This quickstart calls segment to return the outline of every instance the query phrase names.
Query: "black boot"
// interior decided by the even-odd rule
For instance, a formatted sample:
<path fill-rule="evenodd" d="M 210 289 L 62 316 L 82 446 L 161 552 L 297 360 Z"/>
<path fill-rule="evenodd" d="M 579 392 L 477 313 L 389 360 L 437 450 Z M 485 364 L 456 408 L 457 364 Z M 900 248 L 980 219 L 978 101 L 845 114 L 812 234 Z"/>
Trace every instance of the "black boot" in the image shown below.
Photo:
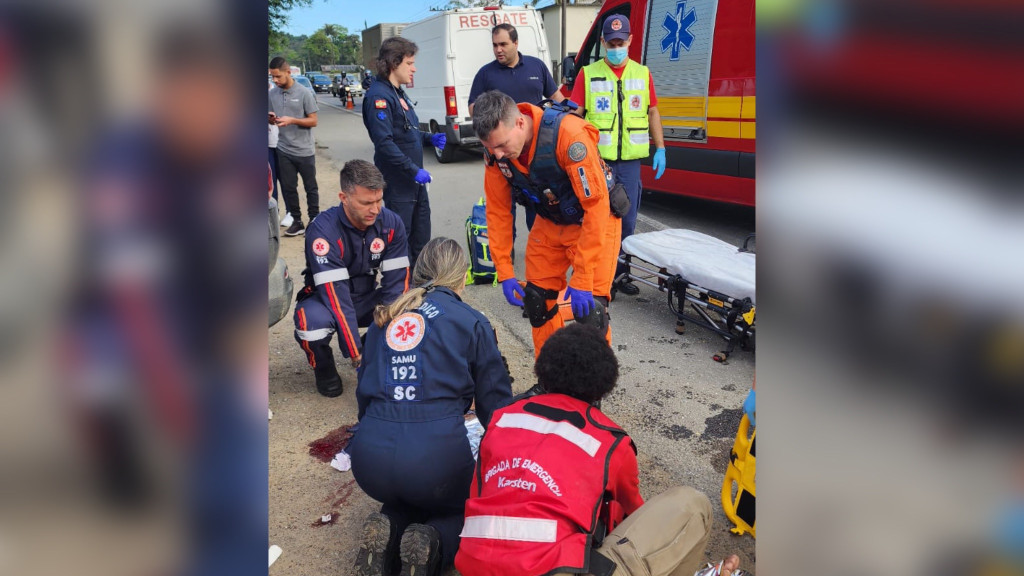
<path fill-rule="evenodd" d="M 333 353 L 330 346 L 330 337 L 319 340 L 307 342 L 314 359 L 314 371 L 317 389 L 320 394 L 327 397 L 336 397 L 341 395 L 343 391 L 342 381 L 334 362 Z"/>
<path fill-rule="evenodd" d="M 400 556 L 402 563 L 401 576 L 438 576 L 440 572 L 441 557 L 440 542 L 440 535 L 436 529 L 431 526 L 420 524 L 411 524 L 405 531 L 401 539 Z"/>
<path fill-rule="evenodd" d="M 340 396 L 343 392 L 343 385 L 342 380 L 333 364 L 322 368 L 318 366 L 314 370 L 317 390 L 322 395 L 328 397 L 335 397 Z"/>
<path fill-rule="evenodd" d="M 356 576 L 390 576 L 397 571 L 400 560 L 398 556 L 399 540 L 395 527 L 387 516 L 378 512 L 369 515 L 363 523 L 363 540 L 357 555 L 353 571 Z"/>

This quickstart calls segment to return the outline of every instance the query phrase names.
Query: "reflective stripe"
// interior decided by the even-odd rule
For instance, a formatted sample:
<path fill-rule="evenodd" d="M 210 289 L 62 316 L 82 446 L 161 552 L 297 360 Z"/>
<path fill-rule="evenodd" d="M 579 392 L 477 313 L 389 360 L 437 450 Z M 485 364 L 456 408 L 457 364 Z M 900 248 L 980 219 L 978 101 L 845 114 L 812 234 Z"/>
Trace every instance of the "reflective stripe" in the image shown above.
<path fill-rule="evenodd" d="M 606 133 L 601 133 L 599 136 L 599 140 L 598 145 L 603 146 L 612 145 L 613 141 L 611 135 Z"/>
<path fill-rule="evenodd" d="M 577 446 L 592 457 L 596 454 L 600 447 L 600 441 L 570 424 L 565 422 L 555 422 L 536 416 L 528 414 L 511 414 L 507 413 L 502 415 L 496 426 L 504 428 L 513 428 L 533 431 L 542 434 L 554 434 Z"/>
<path fill-rule="evenodd" d="M 557 521 L 552 519 L 540 519 L 498 516 L 472 516 L 466 518 L 463 531 L 460 536 L 464 538 L 483 538 L 499 540 L 552 543 L 556 541 L 557 529 Z"/>
<path fill-rule="evenodd" d="M 634 144 L 649 144 L 650 138 L 649 133 L 646 132 L 642 133 L 631 133 L 629 136 L 630 142 Z"/>
<path fill-rule="evenodd" d="M 393 270 L 409 267 L 410 263 L 408 257 L 401 257 L 397 258 L 392 258 L 383 261 L 381 265 L 381 272 L 387 272 Z"/>
<path fill-rule="evenodd" d="M 340 268 L 338 269 L 325 271 L 314 274 L 313 278 L 314 282 L 317 286 L 330 282 L 346 280 L 350 277 L 347 268 Z"/>
<path fill-rule="evenodd" d="M 330 328 L 322 328 L 324 329 L 308 330 L 295 330 L 296 334 L 300 340 L 307 341 L 314 341 L 323 339 L 331 336 L 334 332 L 334 330 Z"/>
<path fill-rule="evenodd" d="M 641 91 L 645 90 L 646 79 L 624 79 L 623 82 L 623 90 L 628 91 Z"/>
<path fill-rule="evenodd" d="M 590 88 L 591 92 L 612 92 L 614 89 L 614 85 L 611 81 L 591 80 L 590 83 Z"/>

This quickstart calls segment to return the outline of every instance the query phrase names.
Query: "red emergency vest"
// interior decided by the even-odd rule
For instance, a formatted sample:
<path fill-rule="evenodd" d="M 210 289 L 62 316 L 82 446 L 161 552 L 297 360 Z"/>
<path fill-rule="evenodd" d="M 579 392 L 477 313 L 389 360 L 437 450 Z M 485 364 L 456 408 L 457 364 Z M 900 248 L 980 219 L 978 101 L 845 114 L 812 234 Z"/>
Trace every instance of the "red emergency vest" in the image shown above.
<path fill-rule="evenodd" d="M 466 504 L 466 520 L 455 565 L 463 576 L 537 576 L 558 572 L 586 572 L 606 485 L 611 455 L 622 441 L 630 442 L 627 435 L 599 410 L 579 400 L 560 394 L 544 394 L 522 400 L 495 412 L 482 443 L 469 500 Z"/>

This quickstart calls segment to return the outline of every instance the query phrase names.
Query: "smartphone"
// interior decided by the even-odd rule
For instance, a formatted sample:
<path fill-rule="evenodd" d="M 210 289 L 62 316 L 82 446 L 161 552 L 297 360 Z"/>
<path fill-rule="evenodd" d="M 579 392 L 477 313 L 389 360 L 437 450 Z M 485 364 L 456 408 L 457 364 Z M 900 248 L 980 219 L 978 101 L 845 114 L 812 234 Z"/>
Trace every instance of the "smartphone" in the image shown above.
<path fill-rule="evenodd" d="M 268 124 L 275 124 L 276 122 L 276 114 L 273 112 L 268 112 Z"/>

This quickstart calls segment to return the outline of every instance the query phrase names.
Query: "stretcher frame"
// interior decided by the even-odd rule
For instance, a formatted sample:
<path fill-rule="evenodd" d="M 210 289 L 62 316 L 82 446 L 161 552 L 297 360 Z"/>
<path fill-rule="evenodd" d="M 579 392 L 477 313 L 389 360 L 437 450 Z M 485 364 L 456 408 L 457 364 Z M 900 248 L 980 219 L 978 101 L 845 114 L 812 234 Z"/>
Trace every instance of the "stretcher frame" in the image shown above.
<path fill-rule="evenodd" d="M 628 280 L 641 283 L 666 293 L 668 306 L 676 317 L 675 333 L 685 334 L 686 322 L 690 322 L 716 333 L 726 342 L 726 348 L 711 357 L 717 362 L 727 365 L 729 357 L 738 345 L 742 350 L 754 352 L 755 348 L 755 317 L 756 307 L 749 297 L 738 299 L 717 291 L 709 289 L 689 281 L 679 274 L 670 274 L 667 269 L 627 253 L 622 253 L 617 260 L 628 267 L 627 271 L 617 276 L 612 289 L 613 300 L 617 291 L 615 287 L 619 281 Z M 754 252 L 749 247 L 751 241 L 755 240 L 756 234 L 749 234 L 739 252 Z M 640 271 L 641 275 L 633 274 L 634 269 Z"/>

